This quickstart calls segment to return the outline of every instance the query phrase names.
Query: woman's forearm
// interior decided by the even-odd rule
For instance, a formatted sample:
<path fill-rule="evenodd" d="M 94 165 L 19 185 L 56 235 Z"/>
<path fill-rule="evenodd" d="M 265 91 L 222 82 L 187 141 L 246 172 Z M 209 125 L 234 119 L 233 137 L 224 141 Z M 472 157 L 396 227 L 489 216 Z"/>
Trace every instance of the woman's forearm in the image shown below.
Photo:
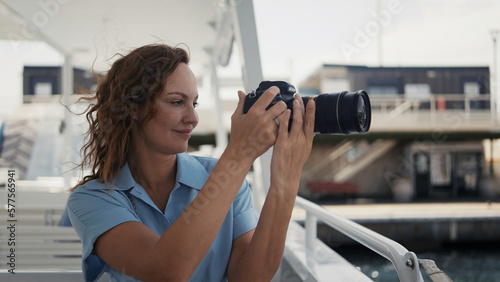
<path fill-rule="evenodd" d="M 261 212 L 259 221 L 251 241 L 244 255 L 233 272 L 228 274 L 229 281 L 270 281 L 276 272 L 280 265 L 282 260 L 287 231 L 293 208 L 298 187 L 298 181 L 285 189 L 276 189 L 272 185 L 270 188 Z"/>

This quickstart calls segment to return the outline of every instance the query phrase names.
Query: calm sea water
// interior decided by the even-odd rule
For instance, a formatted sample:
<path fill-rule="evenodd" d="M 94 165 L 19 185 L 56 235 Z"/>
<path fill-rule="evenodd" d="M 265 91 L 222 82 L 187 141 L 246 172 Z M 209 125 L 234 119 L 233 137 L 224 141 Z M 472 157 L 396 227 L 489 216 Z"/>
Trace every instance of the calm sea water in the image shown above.
<path fill-rule="evenodd" d="M 495 243 L 481 244 L 446 245 L 438 249 L 414 251 L 419 259 L 431 259 L 435 261 L 438 267 L 442 270 L 455 282 L 489 282 L 500 281 L 500 241 Z M 392 281 L 399 281 L 397 274 L 392 264 L 384 258 L 361 246 L 343 247 L 334 250 L 340 254 L 354 265 L 360 268 L 363 273 L 375 281 L 391 282 Z M 426 274 L 422 268 L 421 270 L 425 281 L 432 281 Z"/>

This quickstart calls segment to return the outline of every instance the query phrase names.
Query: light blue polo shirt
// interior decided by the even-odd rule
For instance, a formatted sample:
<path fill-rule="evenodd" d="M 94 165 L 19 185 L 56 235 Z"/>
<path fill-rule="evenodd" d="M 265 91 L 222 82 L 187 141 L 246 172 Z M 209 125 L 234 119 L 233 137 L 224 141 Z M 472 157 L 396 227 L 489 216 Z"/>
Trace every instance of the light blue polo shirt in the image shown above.
<path fill-rule="evenodd" d="M 96 180 L 91 181 L 77 188 L 70 196 L 68 202 L 68 213 L 72 224 L 79 236 L 83 244 L 82 265 L 85 281 L 93 281 L 99 278 L 106 271 L 111 281 L 138 281 L 113 269 L 93 253 L 93 246 L 97 238 L 106 231 L 124 222 L 133 221 L 141 222 L 161 236 L 176 219 L 185 220 L 180 215 L 196 196 L 208 178 L 216 163 L 217 159 L 193 156 L 183 153 L 177 155 L 177 174 L 175 186 L 170 196 L 164 213 L 158 209 L 144 189 L 134 181 L 127 163 L 120 171 L 117 177 L 111 194 L 104 189 L 104 185 Z M 227 281 L 226 270 L 230 255 L 233 240 L 256 227 L 258 219 L 258 215 L 253 208 L 248 184 L 245 180 L 233 202 L 223 223 L 211 247 L 194 272 L 189 281 Z M 135 204 L 137 212 L 129 198 L 129 194 Z"/>

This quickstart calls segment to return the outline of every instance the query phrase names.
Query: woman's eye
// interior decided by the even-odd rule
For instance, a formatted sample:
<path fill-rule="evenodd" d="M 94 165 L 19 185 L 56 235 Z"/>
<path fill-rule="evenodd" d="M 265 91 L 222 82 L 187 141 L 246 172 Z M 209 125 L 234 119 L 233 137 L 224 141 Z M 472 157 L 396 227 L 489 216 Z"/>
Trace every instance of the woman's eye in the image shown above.
<path fill-rule="evenodd" d="M 182 100 L 175 100 L 171 102 L 172 104 L 177 106 L 178 105 L 183 105 L 184 103 L 184 101 Z M 193 105 L 193 107 L 197 107 L 199 104 L 198 102 L 194 102 Z"/>

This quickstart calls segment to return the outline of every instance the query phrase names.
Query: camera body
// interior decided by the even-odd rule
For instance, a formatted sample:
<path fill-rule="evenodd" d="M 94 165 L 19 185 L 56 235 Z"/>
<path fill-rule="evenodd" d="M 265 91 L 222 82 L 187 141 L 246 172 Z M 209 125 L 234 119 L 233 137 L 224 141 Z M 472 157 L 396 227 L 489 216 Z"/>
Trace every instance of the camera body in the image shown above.
<path fill-rule="evenodd" d="M 321 94 L 314 96 L 301 96 L 305 106 L 310 99 L 315 100 L 316 104 L 315 124 L 314 131 L 321 134 L 329 134 L 344 135 L 354 133 L 366 133 L 369 129 L 371 122 L 371 107 L 368 95 L 365 90 L 360 90 L 353 92 L 344 92 Z M 262 81 L 257 89 L 246 95 L 243 112 L 247 113 L 251 107 L 264 92 L 269 88 L 276 85 L 280 90 L 280 92 L 266 109 L 268 109 L 281 100 L 286 103 L 288 109 L 293 110 L 293 96 L 296 92 L 295 87 L 289 83 L 284 81 Z M 291 126 L 293 114 L 291 116 L 289 125 Z"/>
<path fill-rule="evenodd" d="M 244 105 L 244 113 L 247 113 L 250 108 L 265 91 L 272 86 L 276 86 L 280 89 L 280 93 L 276 95 L 276 96 L 271 103 L 266 109 L 267 110 L 273 105 L 280 101 L 284 101 L 288 105 L 290 101 L 293 101 L 293 96 L 296 92 L 295 87 L 287 82 L 283 81 L 262 81 L 257 89 L 248 94 L 247 94 Z"/>

